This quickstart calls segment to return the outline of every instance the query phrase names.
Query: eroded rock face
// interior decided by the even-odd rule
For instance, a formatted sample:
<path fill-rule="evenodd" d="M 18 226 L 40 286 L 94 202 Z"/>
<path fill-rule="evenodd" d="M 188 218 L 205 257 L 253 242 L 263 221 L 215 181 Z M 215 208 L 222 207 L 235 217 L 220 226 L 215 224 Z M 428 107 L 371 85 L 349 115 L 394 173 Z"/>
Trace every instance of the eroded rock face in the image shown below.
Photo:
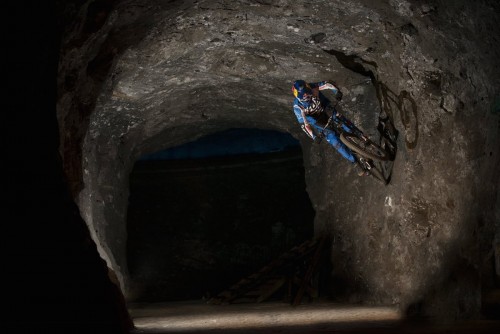
<path fill-rule="evenodd" d="M 288 132 L 302 141 L 308 190 L 316 211 L 316 235 L 327 233 L 333 237 L 332 254 L 336 277 L 349 283 L 348 300 L 399 304 L 403 307 L 425 300 L 425 312 L 442 314 L 445 307 L 450 317 L 473 316 L 480 307 L 480 266 L 493 241 L 498 177 L 498 112 L 492 107 L 500 86 L 498 64 L 498 30 L 493 13 L 499 10 L 497 3 L 445 5 L 439 1 L 419 2 L 396 0 L 375 5 L 370 1 L 122 1 L 109 6 L 90 5 L 79 14 L 82 25 L 67 33 L 60 64 L 59 119 L 66 170 L 82 213 L 108 265 L 116 271 L 125 293 L 129 287 L 125 254 L 128 175 L 140 155 L 191 141 L 204 135 L 234 127 L 271 129 Z M 311 81 L 335 79 L 345 96 L 338 108 L 376 139 L 378 118 L 389 116 L 399 133 L 397 157 L 392 165 L 391 183 L 385 187 L 370 178 L 358 178 L 349 163 L 325 143 L 315 146 L 300 132 L 291 108 L 290 84 L 299 78 Z M 448 281 L 450 275 L 457 283 L 450 288 Z"/>

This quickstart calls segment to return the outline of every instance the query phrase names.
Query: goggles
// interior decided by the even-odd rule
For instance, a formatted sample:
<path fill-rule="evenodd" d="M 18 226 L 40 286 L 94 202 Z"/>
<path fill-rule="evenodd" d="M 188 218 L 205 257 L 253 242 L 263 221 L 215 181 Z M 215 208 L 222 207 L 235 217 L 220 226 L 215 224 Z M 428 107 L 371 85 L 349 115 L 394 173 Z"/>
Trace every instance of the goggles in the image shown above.
<path fill-rule="evenodd" d="M 305 86 L 300 87 L 300 91 L 294 84 L 292 87 L 292 92 L 295 97 L 301 100 L 310 100 L 312 96 L 312 91 L 310 86 L 306 82 Z"/>

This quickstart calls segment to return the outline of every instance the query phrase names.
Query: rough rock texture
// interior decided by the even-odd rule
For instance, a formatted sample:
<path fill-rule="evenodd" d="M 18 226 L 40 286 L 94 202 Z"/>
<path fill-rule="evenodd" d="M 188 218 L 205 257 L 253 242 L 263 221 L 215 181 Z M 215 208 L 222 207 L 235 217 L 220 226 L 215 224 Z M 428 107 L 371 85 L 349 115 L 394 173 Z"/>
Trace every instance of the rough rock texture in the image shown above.
<path fill-rule="evenodd" d="M 129 281 L 125 255 L 128 176 L 136 159 L 143 154 L 188 142 L 207 134 L 234 127 L 273 129 L 290 133 L 302 141 L 307 188 L 316 211 L 315 234 L 329 234 L 333 237 L 332 256 L 335 279 L 347 282 L 346 300 L 397 304 L 423 314 L 439 314 L 450 318 L 476 316 L 481 302 L 481 273 L 491 251 L 498 214 L 499 145 L 499 30 L 495 15 L 500 9 L 496 1 L 466 2 L 390 0 L 386 2 L 359 1 L 135 1 L 94 1 L 77 13 L 75 23 L 66 35 L 60 62 L 58 113 L 65 167 L 75 198 L 104 259 L 116 273 L 126 293 Z M 345 93 L 340 109 L 375 139 L 378 116 L 389 116 L 399 132 L 397 155 L 392 167 L 391 183 L 384 187 L 369 178 L 357 178 L 351 166 L 326 144 L 314 145 L 300 132 L 291 109 L 290 84 L 298 77 L 310 81 L 334 79 Z"/>

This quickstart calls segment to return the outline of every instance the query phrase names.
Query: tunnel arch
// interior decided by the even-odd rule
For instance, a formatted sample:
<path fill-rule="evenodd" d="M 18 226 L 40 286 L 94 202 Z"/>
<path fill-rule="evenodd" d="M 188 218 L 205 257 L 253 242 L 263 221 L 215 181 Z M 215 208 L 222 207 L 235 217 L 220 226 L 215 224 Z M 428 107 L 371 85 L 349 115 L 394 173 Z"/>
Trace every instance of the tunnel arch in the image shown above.
<path fill-rule="evenodd" d="M 128 189 L 127 178 L 136 159 L 142 154 L 155 151 L 158 147 L 177 145 L 187 140 L 230 127 L 252 127 L 290 132 L 298 138 L 301 133 L 291 110 L 289 88 L 294 79 L 300 78 L 308 80 L 329 79 L 360 81 L 352 72 L 344 68 L 330 55 L 321 50 L 315 43 L 305 42 L 304 35 L 316 34 L 317 24 L 298 29 L 296 21 L 297 16 L 291 12 L 284 16 L 282 10 L 276 11 L 272 19 L 269 15 L 268 6 L 251 6 L 253 19 L 247 20 L 248 16 L 233 15 L 231 11 L 219 11 L 215 8 L 196 5 L 191 12 L 184 12 L 191 6 L 178 3 L 173 6 L 139 6 L 135 15 L 130 16 L 127 7 L 119 7 L 111 15 L 104 31 L 107 39 L 95 39 L 88 46 L 86 56 L 91 57 L 93 66 L 100 69 L 98 61 L 105 61 L 107 75 L 94 77 L 81 74 L 78 80 L 80 91 L 95 95 L 96 104 L 88 103 L 88 96 L 79 96 L 77 88 L 61 98 L 62 104 L 76 99 L 73 109 L 91 108 L 88 124 L 82 143 L 82 177 L 83 189 L 78 195 L 79 206 L 103 257 L 117 274 L 123 289 L 127 291 L 126 277 L 128 270 L 123 258 L 126 241 L 126 232 L 123 226 Z M 306 16 L 313 13 L 336 15 L 335 5 L 326 4 L 323 12 L 319 8 L 296 4 L 293 9 Z M 327 148 L 315 148 L 311 159 L 308 147 L 304 152 L 306 169 L 321 165 L 323 158 L 321 152 L 329 152 Z M 326 185 L 320 184 L 315 187 L 314 202 L 326 211 L 321 193 Z M 211 26 L 219 20 L 233 22 L 220 32 Z M 70 50 L 67 56 L 67 69 L 78 65 Z M 329 20 L 325 20 L 323 27 L 327 30 L 334 29 Z M 274 19 L 273 31 L 265 28 Z M 140 18 L 149 17 L 148 24 L 142 24 Z M 272 39 L 272 43 L 266 42 L 266 36 Z M 96 53 L 104 56 L 94 58 Z"/>
<path fill-rule="evenodd" d="M 125 227 L 127 200 L 129 193 L 128 177 L 136 160 L 142 155 L 154 152 L 162 148 L 176 146 L 212 133 L 233 128 L 248 127 L 286 132 L 299 139 L 302 145 L 306 175 L 306 183 L 314 208 L 320 208 L 315 222 L 315 233 L 327 234 L 333 218 L 329 207 L 333 204 L 331 194 L 334 189 L 328 186 L 328 182 L 335 182 L 347 173 L 352 173 L 352 166 L 344 161 L 340 161 L 341 168 L 334 167 L 338 162 L 339 157 L 334 149 L 326 144 L 314 146 L 301 131 L 291 108 L 292 97 L 288 89 L 293 81 L 289 73 L 270 72 L 270 76 L 257 80 L 231 75 L 224 77 L 219 73 L 220 67 L 216 66 L 215 70 L 197 78 L 190 72 L 181 77 L 158 81 L 156 88 L 149 82 L 144 86 L 133 83 L 144 69 L 131 68 L 131 73 L 123 71 L 123 67 L 131 67 L 131 55 L 125 54 L 116 65 L 116 77 L 111 76 L 97 101 L 96 107 L 90 118 L 90 124 L 83 146 L 84 189 L 80 194 L 80 206 L 103 257 L 116 273 L 126 296 L 129 290 L 129 271 L 125 260 L 127 232 Z M 351 94 L 351 99 L 344 102 L 339 108 L 358 124 L 365 128 L 376 123 L 379 110 L 374 87 L 365 77 L 342 67 L 332 55 L 308 46 L 305 58 L 313 56 L 321 62 L 305 63 L 299 78 L 320 77 L 319 71 L 326 70 L 329 77 L 335 70 L 337 78 L 345 80 L 344 92 Z M 372 136 L 377 133 L 371 128 L 368 134 Z M 251 58 L 244 60 L 251 64 Z M 330 66 L 338 66 L 334 71 Z"/>
<path fill-rule="evenodd" d="M 84 166 L 84 171 L 88 177 L 84 177 L 86 186 L 80 195 L 80 205 L 82 213 L 85 218 L 96 241 L 101 255 L 107 262 L 109 267 L 115 272 L 126 297 L 132 296 L 132 288 L 130 284 L 130 275 L 126 259 L 127 231 L 126 232 L 127 209 L 129 194 L 129 177 L 134 165 L 142 155 L 149 154 L 167 147 L 173 147 L 184 144 L 211 134 L 235 128 L 240 128 L 249 123 L 229 118 L 224 120 L 211 121 L 201 120 L 193 124 L 177 125 L 174 130 L 168 127 L 155 136 L 139 144 L 135 142 L 127 142 L 125 138 L 120 138 L 104 133 L 102 137 L 96 134 L 100 132 L 96 129 L 90 131 L 86 141 L 88 149 Z M 271 118 L 269 124 L 253 128 L 264 131 L 277 131 L 290 135 L 292 135 L 273 125 Z M 292 132 L 295 137 L 299 129 Z M 112 139 L 118 139 L 114 144 Z M 102 156 L 103 151 L 108 153 Z M 306 167 L 308 162 L 303 162 Z M 127 135 L 129 141 L 131 136 Z"/>

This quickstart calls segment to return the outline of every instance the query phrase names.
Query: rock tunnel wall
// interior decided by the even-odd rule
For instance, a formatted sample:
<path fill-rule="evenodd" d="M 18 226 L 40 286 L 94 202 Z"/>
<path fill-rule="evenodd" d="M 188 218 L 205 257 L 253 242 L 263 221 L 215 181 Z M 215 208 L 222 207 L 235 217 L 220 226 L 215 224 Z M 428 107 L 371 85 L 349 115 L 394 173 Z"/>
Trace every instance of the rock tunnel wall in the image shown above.
<path fill-rule="evenodd" d="M 419 2 L 396 0 L 374 4 L 370 1 L 93 1 L 75 13 L 75 23 L 66 35 L 60 62 L 58 115 L 65 168 L 74 196 L 104 259 L 117 274 L 125 293 L 127 289 L 127 268 L 125 259 L 128 176 L 136 159 L 143 154 L 188 142 L 207 134 L 234 127 L 272 129 L 290 133 L 302 142 L 307 188 L 316 211 L 315 233 L 332 235 L 333 276 L 348 283 L 347 301 L 400 304 L 403 308 L 426 301 L 424 312 L 441 312 L 453 317 L 473 316 L 480 305 L 481 265 L 493 244 L 498 178 L 498 112 L 493 103 L 499 92 L 498 54 L 499 29 L 492 14 L 500 9 L 495 2 L 445 4 L 441 1 Z M 301 134 L 291 109 L 290 83 L 299 78 L 311 81 L 334 79 L 345 94 L 339 108 L 371 136 L 377 136 L 377 118 L 389 116 L 399 132 L 397 156 L 392 166 L 391 183 L 385 187 L 368 178 L 357 178 L 351 166 L 326 144 L 314 145 Z"/>

